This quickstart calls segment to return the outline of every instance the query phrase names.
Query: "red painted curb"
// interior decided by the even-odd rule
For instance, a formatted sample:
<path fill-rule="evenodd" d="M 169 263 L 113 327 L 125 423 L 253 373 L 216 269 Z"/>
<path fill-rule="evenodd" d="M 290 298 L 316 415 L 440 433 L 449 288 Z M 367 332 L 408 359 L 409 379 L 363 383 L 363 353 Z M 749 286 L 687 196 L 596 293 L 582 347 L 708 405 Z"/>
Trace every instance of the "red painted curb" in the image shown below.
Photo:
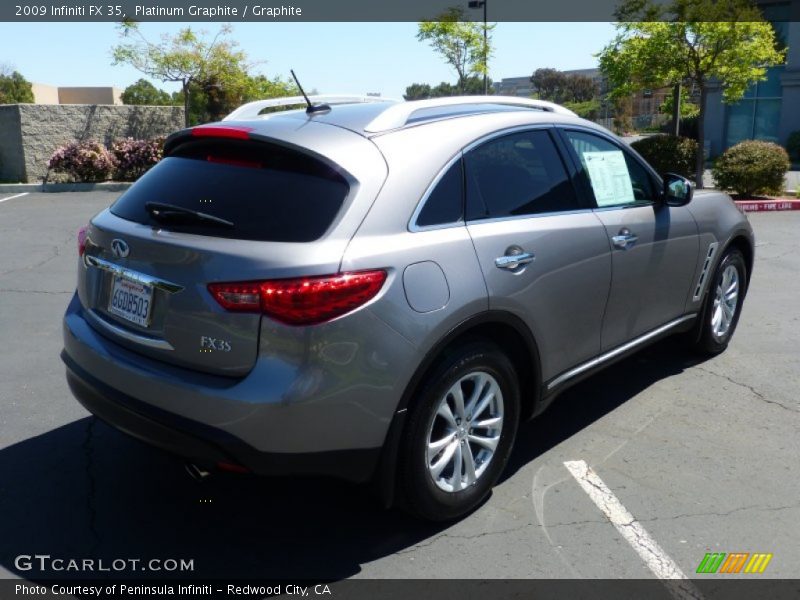
<path fill-rule="evenodd" d="M 739 200 L 735 201 L 736 205 L 744 212 L 788 211 L 791 210 L 800 210 L 800 200 L 781 198 L 775 199 L 753 200 Z"/>

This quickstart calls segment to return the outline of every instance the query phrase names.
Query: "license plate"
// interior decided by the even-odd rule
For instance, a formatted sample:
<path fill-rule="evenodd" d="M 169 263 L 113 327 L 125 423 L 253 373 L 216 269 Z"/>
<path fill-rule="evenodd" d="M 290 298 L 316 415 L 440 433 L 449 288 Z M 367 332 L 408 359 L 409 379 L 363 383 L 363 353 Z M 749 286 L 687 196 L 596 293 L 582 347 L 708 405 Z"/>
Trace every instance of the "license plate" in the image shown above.
<path fill-rule="evenodd" d="M 152 287 L 118 275 L 114 274 L 108 308 L 110 312 L 143 327 L 149 327 L 152 305 Z"/>

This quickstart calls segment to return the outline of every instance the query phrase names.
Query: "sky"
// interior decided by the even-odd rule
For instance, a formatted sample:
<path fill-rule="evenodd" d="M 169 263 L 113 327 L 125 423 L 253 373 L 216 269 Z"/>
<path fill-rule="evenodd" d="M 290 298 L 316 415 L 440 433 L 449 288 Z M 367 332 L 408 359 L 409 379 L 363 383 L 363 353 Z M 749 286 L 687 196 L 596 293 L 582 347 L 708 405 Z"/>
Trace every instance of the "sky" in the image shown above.
<path fill-rule="evenodd" d="M 384 96 L 401 98 L 407 85 L 415 82 L 435 85 L 442 81 L 455 82 L 455 73 L 427 44 L 416 40 L 417 23 L 242 23 L 234 25 L 231 36 L 253 61 L 261 61 L 253 72 L 288 77 L 292 67 L 307 90 L 314 88 L 321 93 L 380 93 Z M 121 40 L 114 23 L 0 23 L 0 63 L 12 66 L 30 81 L 58 86 L 110 86 L 124 88 L 143 76 L 132 67 L 111 65 L 111 48 Z M 549 67 L 564 70 L 594 67 L 598 63 L 594 56 L 613 37 L 614 29 L 611 23 L 498 23 L 493 35 L 495 55 L 490 62 L 490 76 L 494 79 L 530 75 L 536 68 Z M 149 40 L 174 32 L 185 25 L 178 23 L 142 23 L 141 30 Z M 215 33 L 221 24 L 192 23 L 191 27 Z M 153 81 L 157 86 L 170 91 L 177 89 L 177 85 Z"/>

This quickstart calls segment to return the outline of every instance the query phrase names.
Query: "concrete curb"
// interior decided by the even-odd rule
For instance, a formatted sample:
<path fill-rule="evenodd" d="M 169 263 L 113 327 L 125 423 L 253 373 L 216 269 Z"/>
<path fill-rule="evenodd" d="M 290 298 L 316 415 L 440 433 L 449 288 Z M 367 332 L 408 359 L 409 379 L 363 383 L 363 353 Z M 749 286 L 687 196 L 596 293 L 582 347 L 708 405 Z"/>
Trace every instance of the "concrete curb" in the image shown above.
<path fill-rule="evenodd" d="M 100 182 L 98 183 L 59 183 L 37 184 L 30 183 L 24 184 L 0 184 L 0 193 L 5 194 L 40 192 L 49 193 L 72 192 L 101 191 L 106 191 L 111 192 L 127 190 L 132 184 L 132 182 Z"/>
<path fill-rule="evenodd" d="M 739 200 L 735 201 L 736 205 L 744 212 L 762 212 L 783 211 L 800 210 L 800 199 L 778 198 L 773 199 L 745 200 Z"/>

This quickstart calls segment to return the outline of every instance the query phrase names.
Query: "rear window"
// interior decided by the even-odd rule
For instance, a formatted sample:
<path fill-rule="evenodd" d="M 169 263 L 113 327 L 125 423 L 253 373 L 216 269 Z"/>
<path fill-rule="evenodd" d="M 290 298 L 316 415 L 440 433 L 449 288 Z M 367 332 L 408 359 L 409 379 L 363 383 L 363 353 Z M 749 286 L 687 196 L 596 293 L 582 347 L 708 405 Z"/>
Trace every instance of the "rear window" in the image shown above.
<path fill-rule="evenodd" d="M 349 192 L 349 185 L 341 174 L 320 160 L 273 144 L 240 141 L 197 140 L 182 144 L 141 178 L 111 206 L 111 212 L 121 218 L 165 229 L 195 234 L 257 241 L 308 242 L 320 238 L 336 219 Z M 164 203 L 204 213 L 233 223 L 233 227 L 222 227 L 196 220 L 184 219 L 166 222 L 153 219 L 146 209 L 147 202 Z"/>

